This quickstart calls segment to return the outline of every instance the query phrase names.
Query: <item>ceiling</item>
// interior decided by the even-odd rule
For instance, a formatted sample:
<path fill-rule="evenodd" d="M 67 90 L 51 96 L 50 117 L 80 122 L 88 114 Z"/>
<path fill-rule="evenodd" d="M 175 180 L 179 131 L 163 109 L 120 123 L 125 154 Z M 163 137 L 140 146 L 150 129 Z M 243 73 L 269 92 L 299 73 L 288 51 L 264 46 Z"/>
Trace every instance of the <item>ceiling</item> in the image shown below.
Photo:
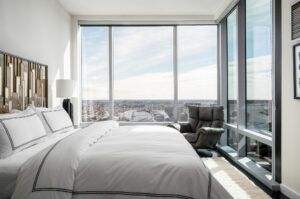
<path fill-rule="evenodd" d="M 215 16 L 219 13 L 226 9 L 234 0 L 58 0 L 61 4 L 70 14 L 75 15 L 182 15 L 189 16 L 187 15 L 208 16 Z"/>

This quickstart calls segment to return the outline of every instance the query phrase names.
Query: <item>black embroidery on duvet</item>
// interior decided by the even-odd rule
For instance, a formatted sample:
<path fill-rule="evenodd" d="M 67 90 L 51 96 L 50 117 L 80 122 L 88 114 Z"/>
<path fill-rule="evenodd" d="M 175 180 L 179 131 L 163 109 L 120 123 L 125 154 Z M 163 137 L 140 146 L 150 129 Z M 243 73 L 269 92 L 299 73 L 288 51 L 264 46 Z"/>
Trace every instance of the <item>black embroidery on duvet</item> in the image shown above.
<path fill-rule="evenodd" d="M 53 150 L 63 139 L 54 144 L 45 155 L 42 160 L 38 168 L 37 174 L 36 174 L 33 185 L 32 192 L 47 191 L 52 191 L 69 193 L 75 195 L 86 195 L 90 194 L 99 195 L 119 195 L 138 196 L 155 197 L 168 198 L 187 199 L 193 199 L 195 198 L 187 196 L 176 194 L 161 194 L 155 193 L 137 192 L 117 191 L 76 191 L 68 189 L 60 188 L 48 188 L 50 187 L 44 188 L 37 188 L 37 184 L 40 173 L 44 164 L 46 160 L 49 155 Z M 67 136 L 68 137 L 71 135 Z"/>

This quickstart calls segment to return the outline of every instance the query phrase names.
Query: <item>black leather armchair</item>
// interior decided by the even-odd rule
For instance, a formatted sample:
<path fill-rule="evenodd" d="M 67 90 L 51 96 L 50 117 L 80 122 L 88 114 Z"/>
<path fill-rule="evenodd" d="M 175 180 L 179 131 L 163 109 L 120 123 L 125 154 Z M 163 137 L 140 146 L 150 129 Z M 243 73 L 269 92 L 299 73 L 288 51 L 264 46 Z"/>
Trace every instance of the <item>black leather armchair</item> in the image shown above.
<path fill-rule="evenodd" d="M 224 131 L 223 127 L 224 119 L 223 106 L 217 107 L 207 107 L 189 106 L 189 122 L 180 124 L 176 123 L 171 124 L 168 126 L 176 129 L 180 131 L 191 144 L 196 148 L 214 148 L 219 140 L 221 136 Z"/>

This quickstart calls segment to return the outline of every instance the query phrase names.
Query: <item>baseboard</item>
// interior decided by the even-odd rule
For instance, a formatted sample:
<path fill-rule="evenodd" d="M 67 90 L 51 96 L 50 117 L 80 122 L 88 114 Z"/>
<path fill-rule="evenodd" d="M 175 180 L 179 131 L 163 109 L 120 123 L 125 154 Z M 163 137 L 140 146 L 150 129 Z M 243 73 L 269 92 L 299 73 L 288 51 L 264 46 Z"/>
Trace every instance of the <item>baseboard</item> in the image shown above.
<path fill-rule="evenodd" d="M 280 188 L 281 193 L 282 193 L 286 196 L 292 199 L 300 199 L 300 194 L 295 191 L 287 186 L 283 184 L 282 185 L 281 183 Z"/>

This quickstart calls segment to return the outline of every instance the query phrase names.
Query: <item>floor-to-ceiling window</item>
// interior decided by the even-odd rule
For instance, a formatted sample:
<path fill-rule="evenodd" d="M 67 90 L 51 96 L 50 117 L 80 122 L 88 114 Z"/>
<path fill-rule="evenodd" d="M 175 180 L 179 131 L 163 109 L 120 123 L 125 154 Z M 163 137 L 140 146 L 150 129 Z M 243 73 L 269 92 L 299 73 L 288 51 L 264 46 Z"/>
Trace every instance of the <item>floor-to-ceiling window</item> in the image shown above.
<path fill-rule="evenodd" d="M 161 122 L 174 120 L 173 113 L 173 37 L 173 26 L 152 26 L 144 27 L 137 26 L 133 27 L 113 27 L 113 36 L 114 40 L 113 44 L 114 54 L 114 119 L 119 121 L 142 122 Z"/>
<path fill-rule="evenodd" d="M 179 26 L 178 29 L 178 107 L 179 121 L 188 121 L 188 113 L 187 106 L 191 104 L 196 104 L 200 106 L 211 106 L 217 104 L 217 31 L 217 26 L 206 26 Z"/>
<path fill-rule="evenodd" d="M 109 70 L 108 47 L 108 27 L 101 27 L 87 26 L 82 28 L 82 70 L 81 68 L 82 76 L 82 121 L 84 122 L 99 121 L 108 119 L 110 115 L 109 114 Z"/>
<path fill-rule="evenodd" d="M 187 106 L 191 104 L 202 106 L 212 106 L 217 104 L 217 25 L 211 25 L 173 26 L 82 26 L 82 118 L 83 122 L 111 119 L 124 122 L 159 122 L 188 121 Z"/>
<path fill-rule="evenodd" d="M 223 81 L 220 81 L 228 85 L 220 86 L 228 92 L 221 92 L 221 101 L 226 108 L 226 120 L 225 125 L 226 131 L 226 139 L 222 139 L 223 150 L 238 160 L 242 156 L 244 162 L 247 161 L 247 167 L 250 168 L 250 162 L 259 166 L 251 168 L 262 168 L 267 172 L 273 172 L 273 139 L 274 129 L 272 128 L 274 120 L 273 98 L 275 91 L 273 88 L 274 80 L 274 64 L 272 63 L 273 49 L 273 22 L 272 15 L 273 9 L 272 0 L 241 0 L 233 10 L 221 21 L 220 26 L 222 38 L 221 44 L 223 45 L 221 49 L 224 56 L 220 56 L 223 62 L 222 67 L 226 68 L 226 74 L 221 74 Z"/>
<path fill-rule="evenodd" d="M 238 103 L 238 60 L 237 55 L 238 57 L 237 44 L 237 9 L 235 9 L 227 18 L 227 74 L 227 122 L 232 125 L 237 126 L 238 110 L 237 101 Z M 232 147 L 233 149 L 238 150 L 238 136 L 235 129 L 233 130 L 228 130 L 227 133 L 228 145 Z"/>
<path fill-rule="evenodd" d="M 246 87 L 247 91 L 246 98 L 246 108 L 247 112 L 246 119 L 246 128 L 256 132 L 271 136 L 272 132 L 272 0 L 246 0 Z M 265 144 L 249 138 L 247 138 L 247 156 L 265 168 L 271 171 L 272 157 L 271 147 Z"/>

